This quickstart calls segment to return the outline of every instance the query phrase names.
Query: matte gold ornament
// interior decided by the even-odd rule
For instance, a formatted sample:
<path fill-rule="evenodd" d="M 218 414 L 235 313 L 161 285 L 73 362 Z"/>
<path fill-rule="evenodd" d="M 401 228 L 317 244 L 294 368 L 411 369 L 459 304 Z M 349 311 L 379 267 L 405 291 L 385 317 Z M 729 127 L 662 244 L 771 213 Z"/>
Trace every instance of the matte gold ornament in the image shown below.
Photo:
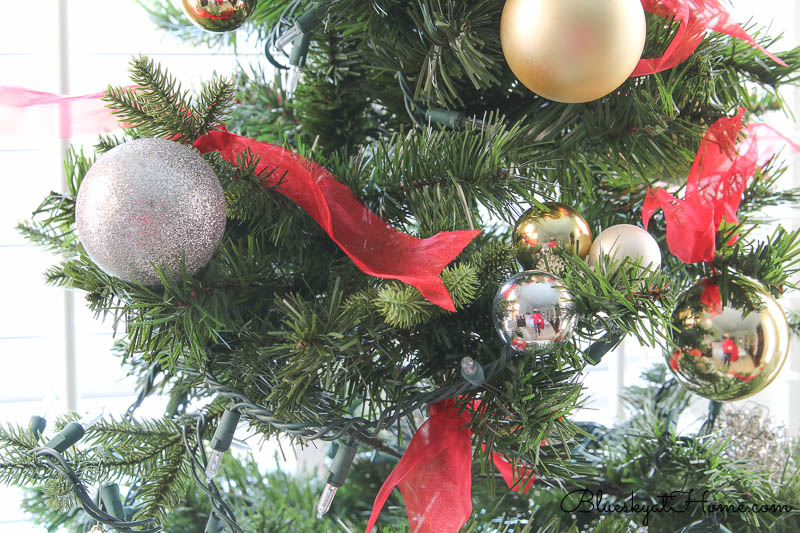
<path fill-rule="evenodd" d="M 638 262 L 642 267 L 647 267 L 651 270 L 657 270 L 661 264 L 661 252 L 657 242 L 647 231 L 640 227 L 628 224 L 620 224 L 608 228 L 602 231 L 592 244 L 589 254 L 589 265 L 596 265 L 600 263 L 601 253 L 608 261 L 619 262 L 628 257 L 634 263 Z"/>
<path fill-rule="evenodd" d="M 503 341 L 517 351 L 531 353 L 549 351 L 568 341 L 577 323 L 577 318 L 571 293 L 567 290 L 562 281 L 548 273 L 537 271 L 526 271 L 513 276 L 498 291 L 493 304 L 493 316 L 496 328 Z"/>
<path fill-rule="evenodd" d="M 237 29 L 248 19 L 257 6 L 258 0 L 180 0 L 185 13 L 194 25 L 209 32 L 225 32 Z"/>
<path fill-rule="evenodd" d="M 757 281 L 742 277 L 727 281 L 731 300 L 724 305 L 709 298 L 707 288 L 719 281 L 713 278 L 695 284 L 679 296 L 671 321 L 676 330 L 673 334 L 674 350 L 665 354 L 668 365 L 681 384 L 694 393 L 709 399 L 721 401 L 742 399 L 761 391 L 777 376 L 787 358 L 789 347 L 789 330 L 786 318 L 780 306 Z"/>
<path fill-rule="evenodd" d="M 583 260 L 587 258 L 592 242 L 590 229 L 585 219 L 574 209 L 561 203 L 551 202 L 544 204 L 545 209 L 540 209 L 534 206 L 523 214 L 518 220 L 513 231 L 513 241 L 518 261 L 527 270 L 542 270 L 559 274 L 564 270 L 563 261 L 552 253 L 557 249 L 569 251 L 575 254 Z"/>
<path fill-rule="evenodd" d="M 645 41 L 646 25 L 644 12 L 640 0 L 507 0 L 503 11 L 500 28 L 502 49 L 509 67 L 524 85 L 542 97 L 561 102 L 577 103 L 595 100 L 613 92 L 630 76 L 641 57 Z"/>

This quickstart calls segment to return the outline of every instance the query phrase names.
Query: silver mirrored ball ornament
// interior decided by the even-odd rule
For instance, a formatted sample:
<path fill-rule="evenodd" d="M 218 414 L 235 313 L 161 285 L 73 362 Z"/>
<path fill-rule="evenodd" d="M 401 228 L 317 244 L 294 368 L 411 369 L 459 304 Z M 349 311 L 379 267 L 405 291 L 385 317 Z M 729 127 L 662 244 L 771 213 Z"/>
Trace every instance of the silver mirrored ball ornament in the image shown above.
<path fill-rule="evenodd" d="M 531 353 L 550 351 L 569 340 L 577 323 L 577 317 L 572 296 L 561 280 L 548 273 L 539 271 L 525 271 L 510 278 L 498 291 L 493 304 L 493 318 L 498 333 L 504 342 L 516 351 Z"/>
<path fill-rule="evenodd" d="M 226 222 L 226 206 L 225 197 L 216 174 L 193 148 L 168 140 L 147 138 L 129 141 L 107 152 L 94 163 L 80 185 L 76 203 L 76 222 L 78 237 L 89 256 L 105 273 L 126 281 L 134 281 L 151 286 L 162 284 L 155 267 L 160 266 L 168 277 L 174 279 L 180 276 L 182 261 L 188 273 L 194 274 L 208 263 L 221 242 Z"/>

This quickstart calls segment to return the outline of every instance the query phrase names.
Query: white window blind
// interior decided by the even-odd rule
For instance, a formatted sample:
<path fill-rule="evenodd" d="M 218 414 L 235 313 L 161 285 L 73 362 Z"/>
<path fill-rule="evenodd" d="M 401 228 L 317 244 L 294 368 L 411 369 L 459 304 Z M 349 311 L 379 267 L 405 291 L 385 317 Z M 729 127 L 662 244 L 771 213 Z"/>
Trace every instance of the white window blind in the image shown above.
<path fill-rule="evenodd" d="M 43 272 L 59 258 L 25 242 L 14 229 L 16 224 L 28 217 L 50 190 L 62 190 L 62 163 L 66 142 L 27 136 L 23 137 L 0 137 L 0 166 L 4 179 L 5 194 L 0 195 L 0 273 L 3 285 L 3 304 L 0 308 L 0 421 L 26 425 L 31 414 L 40 414 L 48 398 L 57 397 L 50 409 L 50 419 L 68 409 L 95 412 L 104 407 L 115 413 L 123 413 L 134 397 L 134 383 L 123 375 L 119 359 L 111 356 L 111 325 L 97 321 L 85 307 L 83 295 L 44 285 Z M 144 10 L 133 0 L 47 0 L 36 5 L 35 15 L 25 22 L 5 25 L 0 35 L 0 85 L 24 87 L 53 93 L 84 94 L 102 90 L 109 84 L 129 85 L 127 72 L 129 58 L 142 53 L 161 63 L 186 86 L 195 87 L 216 74 L 231 74 L 238 62 L 261 62 L 263 52 L 252 45 L 239 43 L 238 54 L 196 47 L 168 38 L 150 22 Z M 40 530 L 26 522 L 20 509 L 21 493 L 18 489 L 0 488 L 0 532 L 21 533 Z M 10 13 L 18 8 L 16 1 L 0 0 L 0 6 Z M 72 139 L 90 149 L 95 137 Z M 143 412 L 158 417 L 160 406 L 155 406 L 152 413 Z"/>

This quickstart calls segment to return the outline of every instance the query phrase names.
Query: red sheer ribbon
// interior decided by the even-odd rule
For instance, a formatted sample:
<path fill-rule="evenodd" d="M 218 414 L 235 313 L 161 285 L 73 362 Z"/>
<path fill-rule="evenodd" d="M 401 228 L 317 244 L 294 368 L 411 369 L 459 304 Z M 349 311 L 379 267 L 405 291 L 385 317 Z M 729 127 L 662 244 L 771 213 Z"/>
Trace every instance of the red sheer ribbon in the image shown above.
<path fill-rule="evenodd" d="M 720 290 L 718 286 L 709 279 L 705 279 L 701 282 L 704 288 L 700 296 L 700 300 L 702 304 L 710 308 L 710 315 L 715 316 L 722 312 L 722 303 Z"/>
<path fill-rule="evenodd" d="M 679 371 L 679 361 L 681 353 L 681 351 L 679 350 L 675 350 L 670 358 L 669 364 L 672 369 L 677 372 Z"/>
<path fill-rule="evenodd" d="M 467 426 L 471 419 L 469 412 L 455 407 L 455 401 L 451 399 L 430 405 L 430 417 L 416 432 L 404 454 L 377 494 L 369 521 L 366 528 L 366 533 L 371 531 L 385 503 L 394 487 L 398 487 L 403 497 L 409 521 L 411 533 L 457 533 L 468 519 L 472 511 L 471 492 L 471 476 L 472 456 L 471 433 Z M 527 492 L 533 484 L 534 477 L 528 468 L 511 465 L 501 454 L 493 453 L 493 461 L 509 487 L 516 491 Z M 530 475 L 524 485 L 518 482 Z"/>
<path fill-rule="evenodd" d="M 634 77 L 652 74 L 673 68 L 688 58 L 700 44 L 706 31 L 711 30 L 726 34 L 739 39 L 760 50 L 780 65 L 786 66 L 785 62 L 762 47 L 737 24 L 731 20 L 730 14 L 723 8 L 718 0 L 641 0 L 645 10 L 660 17 L 673 18 L 680 22 L 680 26 L 663 56 L 655 58 L 641 59 L 631 76 Z"/>
<path fill-rule="evenodd" d="M 226 161 L 235 163 L 237 155 L 249 149 L 253 154 L 261 158 L 256 168 L 257 172 L 276 166 L 283 174 L 283 181 L 277 190 L 301 206 L 324 230 L 364 273 L 380 278 L 395 279 L 416 287 L 425 298 L 446 310 L 455 311 L 452 299 L 440 277 L 441 271 L 479 234 L 480 230 L 465 230 L 439 233 L 427 239 L 419 239 L 396 230 L 357 201 L 348 187 L 340 183 L 324 168 L 282 147 L 239 136 L 226 131 L 213 131 L 199 138 L 193 145 L 202 153 L 219 152 Z"/>
<path fill-rule="evenodd" d="M 714 123 L 705 134 L 688 178 L 684 199 L 680 200 L 663 189 L 651 189 L 646 196 L 642 209 L 642 217 L 645 229 L 656 209 L 663 209 L 666 222 L 668 246 L 673 255 L 685 263 L 712 262 L 716 252 L 715 243 L 717 231 L 723 220 L 729 223 L 738 223 L 737 212 L 749 180 L 754 176 L 758 168 L 764 165 L 787 142 L 795 153 L 800 150 L 798 145 L 765 124 L 752 124 L 742 127 L 742 119 L 746 109 L 740 108 L 737 116 L 723 118 Z M 747 136 L 737 143 L 738 135 L 743 132 Z"/>
<path fill-rule="evenodd" d="M 339 182 L 325 169 L 284 148 L 235 135 L 223 130 L 210 133 L 195 141 L 195 147 L 202 152 L 219 152 L 226 161 L 236 163 L 236 156 L 248 149 L 261 159 L 256 168 L 260 171 L 268 167 L 275 167 L 286 173 L 278 190 L 303 208 L 365 274 L 386 279 L 396 279 L 417 288 L 426 299 L 449 311 L 455 311 L 454 303 L 440 277 L 441 271 L 479 234 L 480 230 L 443 232 L 426 239 L 420 239 L 397 231 L 357 201 L 347 187 Z M 54 125 L 59 126 L 58 135 L 66 139 L 78 134 L 105 132 L 124 127 L 100 99 L 105 93 L 71 97 L 10 87 L 0 87 L 0 133 L 18 134 L 31 126 L 38 134 L 49 135 L 56 131 Z"/>
<path fill-rule="evenodd" d="M 23 133 L 68 139 L 77 135 L 106 133 L 117 129 L 121 126 L 102 100 L 103 92 L 86 95 L 69 97 L 55 94 L 30 90 L 25 88 L 0 86 L 0 135 L 18 135 Z"/>

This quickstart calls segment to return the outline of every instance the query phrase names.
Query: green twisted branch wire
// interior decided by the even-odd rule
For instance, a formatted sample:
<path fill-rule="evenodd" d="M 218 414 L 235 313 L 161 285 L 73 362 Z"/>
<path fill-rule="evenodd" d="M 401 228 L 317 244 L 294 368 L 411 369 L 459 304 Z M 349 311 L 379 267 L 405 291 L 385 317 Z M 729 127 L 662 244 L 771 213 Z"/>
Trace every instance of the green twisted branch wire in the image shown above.
<path fill-rule="evenodd" d="M 41 447 L 33 450 L 36 457 L 43 459 L 45 463 L 64 478 L 79 501 L 84 510 L 93 520 L 124 533 L 160 533 L 163 529 L 155 524 L 155 520 L 151 518 L 135 521 L 126 521 L 120 520 L 100 509 L 89 495 L 83 483 L 69 464 L 59 452 L 54 449 L 46 447 Z"/>
<path fill-rule="evenodd" d="M 301 438 L 307 441 L 316 440 L 328 441 L 341 440 L 351 445 L 358 441 L 362 442 L 375 439 L 379 432 L 392 426 L 398 421 L 424 406 L 460 396 L 479 387 L 462 378 L 457 381 L 430 391 L 415 394 L 383 410 L 377 419 L 369 420 L 363 417 L 339 417 L 325 423 L 304 422 L 292 423 L 277 418 L 274 412 L 264 406 L 253 403 L 241 391 L 219 382 L 208 369 L 205 374 L 205 383 L 208 388 L 219 396 L 231 400 L 234 404 L 231 409 L 238 410 L 242 415 L 268 424 L 284 432 Z M 484 367 L 484 373 L 487 381 L 499 372 L 504 366 L 510 354 L 510 348 L 505 347 L 500 357 Z"/>

